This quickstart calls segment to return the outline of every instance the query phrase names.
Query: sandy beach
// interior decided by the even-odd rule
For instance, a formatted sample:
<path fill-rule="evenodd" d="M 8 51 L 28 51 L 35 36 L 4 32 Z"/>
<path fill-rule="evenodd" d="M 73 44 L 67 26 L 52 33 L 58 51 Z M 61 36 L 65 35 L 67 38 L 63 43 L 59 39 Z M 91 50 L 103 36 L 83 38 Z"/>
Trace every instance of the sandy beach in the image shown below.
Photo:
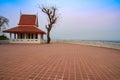
<path fill-rule="evenodd" d="M 80 41 L 80 42 L 75 42 L 75 41 L 60 41 L 60 42 L 63 42 L 63 43 L 79 44 L 79 45 L 89 45 L 90 46 L 104 47 L 104 48 L 113 48 L 113 49 L 117 49 L 120 50 L 120 43 L 112 43 L 112 42 L 90 42 L 90 41 L 87 42 L 87 41 Z M 57 42 L 57 41 L 56 41 Z M 58 42 L 59 42 L 59 41 Z"/>
<path fill-rule="evenodd" d="M 60 42 L 62 43 L 52 43 L 48 45 L 49 44 L 0 44 L 0 80 L 120 80 L 120 50 L 109 48 L 100 47 L 85 45 L 81 45 L 68 43 L 64 43 Z"/>

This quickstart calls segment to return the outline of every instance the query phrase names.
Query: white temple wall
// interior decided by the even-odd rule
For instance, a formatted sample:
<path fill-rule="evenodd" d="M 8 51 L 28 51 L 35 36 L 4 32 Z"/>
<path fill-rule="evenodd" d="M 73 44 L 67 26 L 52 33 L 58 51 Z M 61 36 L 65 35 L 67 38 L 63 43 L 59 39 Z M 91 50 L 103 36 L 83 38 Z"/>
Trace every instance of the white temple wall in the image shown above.
<path fill-rule="evenodd" d="M 36 36 L 38 36 L 36 40 L 35 35 L 33 35 L 33 39 L 28 39 L 28 38 L 26 34 L 22 35 L 24 36 L 23 39 L 20 39 L 20 35 L 16 34 L 11 34 L 10 32 L 10 38 L 9 43 L 44 43 L 45 41 L 43 39 L 43 35 L 39 34 Z M 31 35 L 30 38 L 32 38 Z"/>
<path fill-rule="evenodd" d="M 10 43 L 44 43 L 44 40 L 40 39 L 10 39 Z"/>

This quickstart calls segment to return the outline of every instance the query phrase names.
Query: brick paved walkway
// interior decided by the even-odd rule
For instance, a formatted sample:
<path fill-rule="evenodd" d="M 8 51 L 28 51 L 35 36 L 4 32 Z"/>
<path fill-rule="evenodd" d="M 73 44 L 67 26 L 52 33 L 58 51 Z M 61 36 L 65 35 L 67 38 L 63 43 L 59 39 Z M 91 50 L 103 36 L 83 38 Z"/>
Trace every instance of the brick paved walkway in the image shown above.
<path fill-rule="evenodd" d="M 19 45 L 15 44 L 0 45 L 0 80 L 120 80 L 120 50 L 109 49 L 105 48 L 93 47 L 87 46 L 83 46 L 71 44 L 58 43 L 54 43 L 54 44 L 47 45 L 47 44 L 40 45 L 36 45 L 30 44 L 32 45 L 18 44 Z"/>

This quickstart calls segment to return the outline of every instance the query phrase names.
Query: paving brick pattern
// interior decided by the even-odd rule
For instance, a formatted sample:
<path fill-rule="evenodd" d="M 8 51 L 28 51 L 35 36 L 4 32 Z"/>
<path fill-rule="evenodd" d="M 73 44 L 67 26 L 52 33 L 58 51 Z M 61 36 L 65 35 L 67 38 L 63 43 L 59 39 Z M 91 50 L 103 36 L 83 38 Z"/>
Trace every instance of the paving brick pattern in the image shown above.
<path fill-rule="evenodd" d="M 8 44 L 0 45 L 0 80 L 120 80 L 120 50 L 109 49 L 105 48 L 96 47 L 88 46 L 83 46 L 71 44 L 59 43 L 53 43 L 49 45 L 45 44 L 40 45 L 32 44 Z"/>

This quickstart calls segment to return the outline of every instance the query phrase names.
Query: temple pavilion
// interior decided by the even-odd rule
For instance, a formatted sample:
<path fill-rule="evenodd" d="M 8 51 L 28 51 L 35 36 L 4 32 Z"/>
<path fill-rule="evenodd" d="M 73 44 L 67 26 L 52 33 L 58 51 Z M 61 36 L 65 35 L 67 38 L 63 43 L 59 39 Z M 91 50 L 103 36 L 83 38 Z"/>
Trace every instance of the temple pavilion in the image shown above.
<path fill-rule="evenodd" d="M 43 43 L 44 39 L 43 41 L 43 36 L 45 33 L 45 32 L 38 28 L 38 16 L 37 15 L 25 14 L 21 14 L 20 16 L 20 20 L 17 26 L 9 29 L 8 30 L 4 30 L 3 32 L 11 34 L 10 35 L 10 41 L 8 42 L 13 43 Z"/>

